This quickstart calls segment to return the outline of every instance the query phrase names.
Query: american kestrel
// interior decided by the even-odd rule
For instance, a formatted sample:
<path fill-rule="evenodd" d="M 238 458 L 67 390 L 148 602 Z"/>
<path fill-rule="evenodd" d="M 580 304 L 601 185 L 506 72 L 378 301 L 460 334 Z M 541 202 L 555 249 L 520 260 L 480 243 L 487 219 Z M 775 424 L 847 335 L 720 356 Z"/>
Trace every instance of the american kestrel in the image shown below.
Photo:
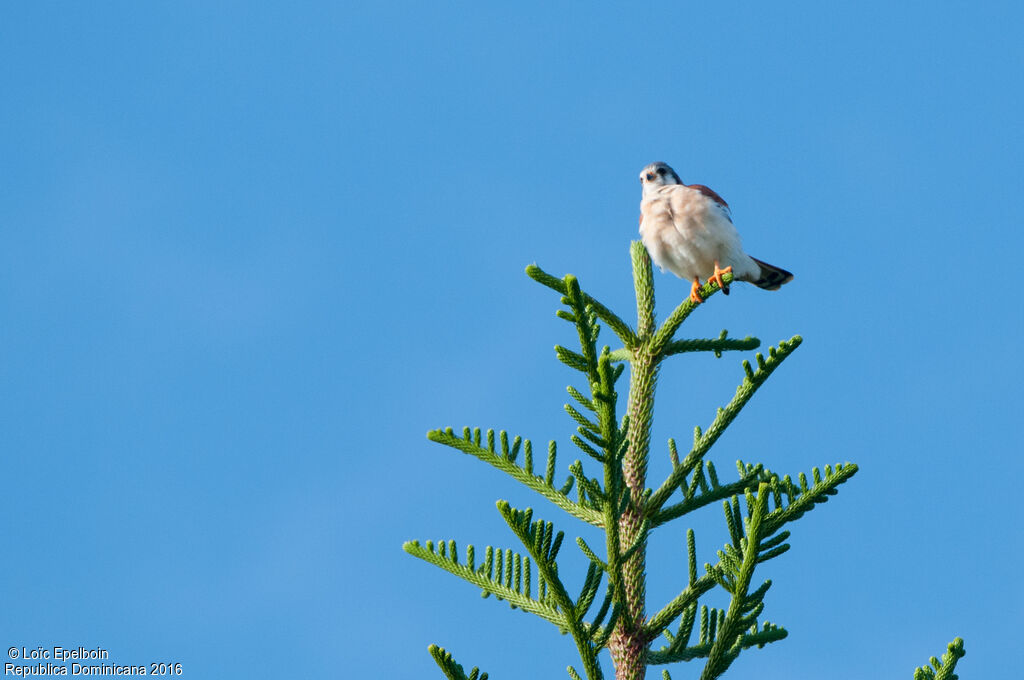
<path fill-rule="evenodd" d="M 704 302 L 699 293 L 701 279 L 715 280 L 726 295 L 729 291 L 721 277 L 722 273 L 732 272 L 735 280 L 750 282 L 765 290 L 775 290 L 794 278 L 790 272 L 748 256 L 743 250 L 740 237 L 732 222 L 728 205 L 717 193 L 704 185 L 685 185 L 672 168 L 660 161 L 644 167 L 640 175 L 642 190 L 641 213 L 639 230 L 642 242 L 653 260 L 663 271 L 667 269 L 681 278 L 692 282 L 690 297 L 695 303 Z"/>

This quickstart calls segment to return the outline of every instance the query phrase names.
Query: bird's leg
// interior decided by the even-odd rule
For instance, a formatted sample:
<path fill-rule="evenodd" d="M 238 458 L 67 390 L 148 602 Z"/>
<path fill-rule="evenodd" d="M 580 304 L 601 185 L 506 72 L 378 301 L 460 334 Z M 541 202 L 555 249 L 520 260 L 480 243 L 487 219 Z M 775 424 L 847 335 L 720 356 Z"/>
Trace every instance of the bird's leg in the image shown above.
<path fill-rule="evenodd" d="M 691 289 L 690 295 L 690 299 L 696 304 L 700 304 L 704 301 L 699 292 L 701 286 L 699 278 L 695 276 Z"/>
<path fill-rule="evenodd" d="M 731 273 L 733 269 L 731 265 L 723 269 L 720 269 L 718 261 L 715 261 L 714 268 L 714 272 L 710 278 L 709 276 L 709 281 L 714 280 L 725 295 L 729 295 L 729 290 L 722 278 L 722 274 L 727 273 Z"/>

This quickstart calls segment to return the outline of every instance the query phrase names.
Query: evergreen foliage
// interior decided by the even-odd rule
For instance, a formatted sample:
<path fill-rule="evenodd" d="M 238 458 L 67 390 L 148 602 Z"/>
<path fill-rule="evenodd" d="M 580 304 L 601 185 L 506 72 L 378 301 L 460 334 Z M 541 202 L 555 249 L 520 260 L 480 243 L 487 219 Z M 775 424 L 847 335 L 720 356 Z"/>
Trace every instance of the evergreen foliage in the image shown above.
<path fill-rule="evenodd" d="M 913 680 L 957 680 L 958 676 L 954 672 L 957 663 L 965 654 L 963 640 L 958 637 L 948 644 L 947 651 L 940 660 L 934 656 L 930 658 L 931 668 L 926 666 L 916 669 Z"/>
<path fill-rule="evenodd" d="M 758 338 L 737 338 L 675 339 L 678 328 L 698 306 L 687 297 L 659 327 L 655 324 L 652 264 L 641 243 L 631 245 L 638 315 L 636 330 L 582 289 L 574 275 L 557 278 L 532 265 L 525 270 L 530 277 L 560 294 L 563 306 L 556 315 L 576 327 L 580 348 L 555 347 L 557 359 L 582 374 L 584 389 L 568 386 L 572 401 L 564 407 L 576 427 L 571 441 L 602 473 L 591 477 L 580 458 L 569 464 L 566 480 L 556 486 L 557 445 L 551 440 L 543 468 L 536 472 L 532 440 L 491 429 L 433 429 L 427 438 L 488 463 L 539 494 L 571 516 L 603 530 L 605 546 L 591 546 L 580 537 L 574 542 L 590 562 L 579 593 L 567 592 L 556 561 L 564 536 L 550 521 L 535 519 L 532 508 L 516 509 L 504 500 L 497 503 L 498 511 L 523 547 L 522 552 L 486 546 L 481 561 L 470 544 L 461 559 L 455 541 L 407 541 L 404 550 L 457 576 L 516 609 L 532 613 L 572 636 L 580 656 L 583 675 L 569 665 L 570 678 L 602 679 L 598 654 L 608 647 L 618 680 L 642 680 L 648 666 L 703 660 L 702 680 L 720 677 L 743 650 L 779 641 L 788 635 L 783 627 L 761 619 L 771 580 L 755 585 L 755 567 L 788 551 L 789 525 L 826 500 L 857 472 L 856 464 L 840 463 L 793 476 L 776 474 L 758 462 L 737 462 L 738 479 L 723 483 L 707 453 L 768 377 L 801 345 L 798 335 L 742 363 L 743 374 L 734 396 L 703 430 L 697 426 L 690 450 L 681 457 L 675 440 L 667 442 L 672 472 L 653 490 L 646 485 L 655 386 L 660 363 L 670 356 L 694 352 L 750 351 L 761 346 Z M 698 571 L 694 531 L 687 529 L 688 584 L 671 600 L 648 616 L 645 599 L 647 541 L 656 528 L 717 502 L 722 504 L 728 537 L 715 562 Z M 432 645 L 429 650 L 449 680 L 485 680 L 475 667 L 468 677 L 447 651 Z M 699 600 L 713 589 L 722 589 L 730 599 L 726 609 L 710 608 Z M 630 381 L 625 413 L 619 415 L 617 384 L 629 363 Z M 597 343 L 602 322 L 623 345 L 614 351 Z M 936 676 L 915 675 L 915 680 L 948 679 L 957 657 L 947 656 Z M 705 301 L 720 290 L 711 281 L 700 292 Z"/>

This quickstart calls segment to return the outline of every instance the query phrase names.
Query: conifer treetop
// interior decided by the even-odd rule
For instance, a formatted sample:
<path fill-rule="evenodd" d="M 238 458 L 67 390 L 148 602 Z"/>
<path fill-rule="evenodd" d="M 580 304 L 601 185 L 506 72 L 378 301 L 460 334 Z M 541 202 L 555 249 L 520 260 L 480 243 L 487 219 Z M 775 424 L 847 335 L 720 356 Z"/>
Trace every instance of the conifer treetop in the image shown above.
<path fill-rule="evenodd" d="M 741 362 L 740 381 L 732 400 L 716 409 L 707 427 L 695 426 L 691 448 L 682 456 L 674 438 L 667 443 L 671 472 L 653 489 L 646 482 L 657 375 L 661 361 L 680 355 L 751 351 L 761 346 L 754 337 L 676 338 L 686 319 L 720 290 L 713 281 L 701 288 L 702 305 L 685 298 L 660 325 L 656 324 L 651 260 L 640 242 L 631 244 L 637 316 L 634 327 L 583 289 L 573 274 L 558 278 L 531 264 L 526 275 L 561 295 L 558 316 L 575 327 L 579 348 L 554 347 L 557 359 L 582 375 L 582 385 L 567 387 L 571 400 L 564 408 L 576 428 L 569 440 L 583 456 L 569 463 L 564 481 L 556 480 L 558 445 L 550 440 L 543 465 L 536 461 L 533 441 L 520 435 L 475 427 L 434 429 L 427 438 L 479 460 L 511 477 L 572 517 L 602 530 L 604 546 L 589 545 L 581 536 L 574 541 L 588 563 L 579 592 L 568 590 L 557 562 L 565 534 L 550 521 L 535 517 L 533 508 L 518 509 L 501 499 L 496 508 L 522 548 L 467 547 L 461 557 L 454 540 L 406 542 L 405 551 L 476 586 L 482 593 L 549 622 L 575 642 L 583 671 L 568 666 L 569 678 L 603 679 L 599 653 L 608 648 L 617 680 L 643 680 L 647 666 L 701 662 L 701 680 L 719 678 L 743 651 L 785 639 L 786 629 L 762 618 L 772 581 L 754 582 L 756 567 L 787 552 L 793 524 L 834 495 L 859 470 L 853 463 L 836 463 L 793 475 L 773 473 L 763 462 L 737 461 L 737 479 L 723 483 L 708 454 L 762 385 L 803 342 L 797 335 Z M 678 595 L 649 613 L 646 601 L 646 548 L 654 530 L 717 503 L 723 508 L 727 542 L 699 571 L 694 530 L 686 529 L 685 582 Z M 429 652 L 449 680 L 486 680 L 477 667 L 467 674 L 445 649 L 432 645 Z M 724 591 L 730 603 L 724 609 L 710 607 L 701 600 L 713 590 Z M 618 383 L 628 365 L 631 371 L 624 412 L 620 415 Z M 602 325 L 610 329 L 621 345 L 615 349 L 599 343 Z M 951 671 L 957 657 L 945 658 L 940 667 Z"/>

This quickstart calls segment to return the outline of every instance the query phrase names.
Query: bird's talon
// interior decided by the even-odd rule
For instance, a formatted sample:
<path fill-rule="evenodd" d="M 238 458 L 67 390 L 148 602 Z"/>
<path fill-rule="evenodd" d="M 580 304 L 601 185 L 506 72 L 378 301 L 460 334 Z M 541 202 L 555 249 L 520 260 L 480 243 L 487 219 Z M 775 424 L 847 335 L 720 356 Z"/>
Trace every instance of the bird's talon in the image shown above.
<path fill-rule="evenodd" d="M 700 283 L 699 278 L 695 278 L 691 288 L 690 296 L 690 300 L 696 304 L 700 304 L 704 302 L 704 300 L 700 295 L 700 291 L 699 293 L 701 287 Z"/>
<path fill-rule="evenodd" d="M 733 269 L 731 265 L 721 270 L 718 262 L 715 262 L 714 272 L 710 278 L 709 276 L 709 281 L 715 281 L 724 294 L 728 294 L 729 290 L 722 278 L 722 274 L 731 273 Z"/>

